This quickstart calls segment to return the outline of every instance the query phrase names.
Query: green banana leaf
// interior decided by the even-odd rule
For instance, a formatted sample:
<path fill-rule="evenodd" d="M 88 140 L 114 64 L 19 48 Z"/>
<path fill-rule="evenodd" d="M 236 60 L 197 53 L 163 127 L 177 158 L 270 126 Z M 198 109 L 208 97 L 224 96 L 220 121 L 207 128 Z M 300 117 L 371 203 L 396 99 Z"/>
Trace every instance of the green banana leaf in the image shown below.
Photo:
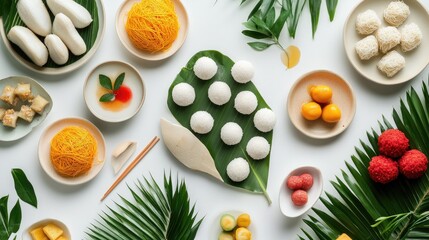
<path fill-rule="evenodd" d="M 332 194 L 328 193 L 321 200 L 326 209 L 313 208 L 314 214 L 304 221 L 313 232 L 313 234 L 307 229 L 303 231 L 304 235 L 299 239 L 335 239 L 344 232 L 354 240 L 367 239 L 429 239 L 429 172 L 416 180 L 409 180 L 401 176 L 396 180 L 386 185 L 376 184 L 370 179 L 367 168 L 372 157 L 378 154 L 377 140 L 379 135 L 374 129 L 367 133 L 368 142 L 361 141 L 361 147 L 356 149 L 356 155 L 352 156 L 351 162 L 346 164 L 348 170 L 342 171 L 342 177 L 338 177 L 331 182 L 336 192 Z M 390 128 L 397 128 L 404 132 L 410 141 L 410 147 L 421 151 L 429 157 L 429 98 L 428 85 L 424 82 L 420 95 L 413 87 L 406 93 L 406 100 L 401 100 L 399 110 L 393 110 L 393 125 L 384 117 L 379 123 L 380 132 Z"/>
<path fill-rule="evenodd" d="M 82 29 L 77 29 L 87 46 L 87 52 L 90 50 L 96 41 L 99 29 L 99 21 L 97 1 L 95 0 L 74 0 L 80 4 L 88 10 L 93 18 L 93 22 L 87 27 Z M 7 34 L 13 26 L 19 25 L 20 26 L 26 26 L 19 17 L 16 7 L 18 0 L 1 0 L 5 2 L 2 3 L 3 7 L 1 11 L 1 15 L 3 20 L 3 25 L 5 33 Z M 75 56 L 70 51 L 68 62 L 63 65 L 59 65 L 55 63 L 49 58 L 47 63 L 43 67 L 53 68 L 57 68 L 66 66 L 71 64 L 77 61 L 85 55 Z M 19 47 L 12 43 L 13 49 L 21 56 L 29 62 L 32 62 L 26 55 Z M 54 20 L 54 15 L 49 11 L 52 21 Z M 47 7 L 46 0 L 43 1 Z M 44 39 L 40 37 L 42 43 Z"/>
<path fill-rule="evenodd" d="M 190 121 L 191 115 L 197 111 L 202 110 L 208 111 L 215 119 L 214 126 L 210 133 L 204 135 L 195 134 L 208 149 L 215 162 L 216 167 L 222 178 L 226 184 L 253 192 L 266 194 L 266 190 L 268 178 L 270 154 L 265 159 L 256 161 L 247 156 L 245 151 L 247 142 L 254 136 L 263 136 L 271 145 L 273 132 L 263 133 L 254 128 L 253 117 L 258 109 L 269 107 L 258 91 L 255 85 L 251 82 L 244 84 L 240 84 L 234 81 L 231 75 L 231 69 L 234 63 L 231 59 L 219 52 L 215 51 L 201 51 L 194 55 L 176 77 L 169 90 L 167 103 L 170 110 L 173 115 L 181 125 L 192 131 L 190 127 Z M 251 172 L 248 178 L 242 182 L 237 183 L 230 180 L 226 173 L 226 167 L 231 160 L 238 157 L 246 158 L 251 168 Z M 207 95 L 209 86 L 215 81 L 224 81 L 230 86 L 232 95 L 228 103 L 222 106 L 218 106 L 210 102 Z M 175 104 L 172 98 L 172 88 L 182 82 L 186 82 L 194 87 L 196 94 L 195 102 L 191 105 L 186 107 L 181 107 Z M 243 115 L 237 112 L 234 107 L 234 99 L 237 94 L 244 90 L 248 90 L 254 93 L 258 100 L 258 108 L 250 115 Z M 193 71 L 193 67 L 196 61 L 203 56 L 211 57 L 218 64 L 218 72 L 211 80 L 203 81 L 197 78 Z M 220 137 L 220 132 L 223 125 L 232 121 L 237 123 L 242 127 L 244 134 L 240 143 L 234 146 L 229 146 L 223 143 Z"/>

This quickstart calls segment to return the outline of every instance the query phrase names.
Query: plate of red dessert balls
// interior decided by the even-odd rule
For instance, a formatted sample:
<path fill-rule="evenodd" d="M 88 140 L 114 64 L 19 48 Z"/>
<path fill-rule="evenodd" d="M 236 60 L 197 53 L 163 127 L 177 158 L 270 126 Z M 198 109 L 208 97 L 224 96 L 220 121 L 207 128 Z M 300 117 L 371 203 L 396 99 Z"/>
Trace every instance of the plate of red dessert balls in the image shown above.
<path fill-rule="evenodd" d="M 306 212 L 316 203 L 320 196 L 322 192 L 323 186 L 323 182 L 322 175 L 319 169 L 311 166 L 304 166 L 295 169 L 288 174 L 284 180 L 281 186 L 279 196 L 279 203 L 281 211 L 284 215 L 288 217 L 293 218 L 300 216 Z"/>

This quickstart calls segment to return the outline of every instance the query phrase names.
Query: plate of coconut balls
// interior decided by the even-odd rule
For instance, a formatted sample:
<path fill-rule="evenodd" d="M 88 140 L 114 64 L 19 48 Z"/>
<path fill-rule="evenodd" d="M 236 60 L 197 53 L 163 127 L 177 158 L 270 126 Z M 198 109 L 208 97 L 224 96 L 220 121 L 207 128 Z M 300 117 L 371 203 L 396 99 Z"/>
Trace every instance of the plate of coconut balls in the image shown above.
<path fill-rule="evenodd" d="M 344 28 L 344 46 L 349 60 L 356 70 L 362 75 L 370 80 L 383 85 L 393 85 L 402 83 L 411 79 L 420 73 L 429 64 L 429 42 L 424 40 L 429 36 L 429 29 L 425 27 L 429 20 L 429 15 L 427 11 L 418 1 L 410 0 L 401 1 L 383 0 L 376 1 L 363 1 L 357 5 L 349 16 Z"/>

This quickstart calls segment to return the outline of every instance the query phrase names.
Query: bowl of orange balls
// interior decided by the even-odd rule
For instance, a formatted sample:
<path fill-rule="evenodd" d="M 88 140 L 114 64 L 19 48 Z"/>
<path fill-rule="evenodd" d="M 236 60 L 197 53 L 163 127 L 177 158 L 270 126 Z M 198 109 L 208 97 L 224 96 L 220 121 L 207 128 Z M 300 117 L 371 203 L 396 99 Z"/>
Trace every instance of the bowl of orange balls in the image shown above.
<path fill-rule="evenodd" d="M 354 93 L 349 83 L 338 75 L 330 71 L 324 70 L 316 70 L 304 75 L 294 83 L 289 93 L 287 103 L 288 115 L 293 125 L 301 132 L 307 136 L 318 139 L 324 139 L 333 137 L 343 132 L 350 124 L 354 117 L 356 109 L 356 102 Z"/>

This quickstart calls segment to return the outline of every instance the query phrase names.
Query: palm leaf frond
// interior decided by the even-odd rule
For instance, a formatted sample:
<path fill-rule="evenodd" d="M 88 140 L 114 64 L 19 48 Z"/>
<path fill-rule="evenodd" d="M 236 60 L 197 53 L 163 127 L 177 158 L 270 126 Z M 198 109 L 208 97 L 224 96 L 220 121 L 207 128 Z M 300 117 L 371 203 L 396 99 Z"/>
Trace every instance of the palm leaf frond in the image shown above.
<path fill-rule="evenodd" d="M 342 171 L 342 176 L 331 182 L 335 190 L 335 194 L 326 193 L 320 200 L 326 209 L 313 208 L 313 212 L 304 222 L 313 232 L 303 229 L 301 239 L 335 239 L 344 232 L 353 239 L 428 239 L 429 225 L 429 173 L 416 180 L 409 180 L 403 177 L 386 185 L 375 184 L 369 177 L 368 170 L 369 163 L 372 157 L 378 155 L 378 147 L 377 142 L 378 132 L 372 128 L 367 134 L 367 141 L 360 141 L 361 147 L 355 149 L 357 154 L 351 157 L 351 162 L 346 162 L 347 171 Z M 378 122 L 380 132 L 395 126 L 406 134 L 410 141 L 411 148 L 419 149 L 428 156 L 429 152 L 429 95 L 427 83 L 423 83 L 421 95 L 412 87 L 407 93 L 405 99 L 400 100 L 399 110 L 393 109 L 393 123 L 390 123 L 383 115 L 382 120 Z"/>
<path fill-rule="evenodd" d="M 194 239 L 202 221 L 196 219 L 195 206 L 191 206 L 185 182 L 176 179 L 177 184 L 174 186 L 171 176 L 164 176 L 164 189 L 162 190 L 152 177 L 150 179 L 144 178 L 144 181 L 138 181 L 133 188 L 128 186 L 133 200 L 130 200 L 120 195 L 120 202 L 114 202 L 115 208 L 109 207 L 107 211 L 103 211 L 99 216 L 101 220 L 96 220 L 96 223 L 91 225 L 86 233 L 88 239 L 100 240 L 135 239 L 160 240 L 172 240 L 177 239 L 190 240 Z"/>

